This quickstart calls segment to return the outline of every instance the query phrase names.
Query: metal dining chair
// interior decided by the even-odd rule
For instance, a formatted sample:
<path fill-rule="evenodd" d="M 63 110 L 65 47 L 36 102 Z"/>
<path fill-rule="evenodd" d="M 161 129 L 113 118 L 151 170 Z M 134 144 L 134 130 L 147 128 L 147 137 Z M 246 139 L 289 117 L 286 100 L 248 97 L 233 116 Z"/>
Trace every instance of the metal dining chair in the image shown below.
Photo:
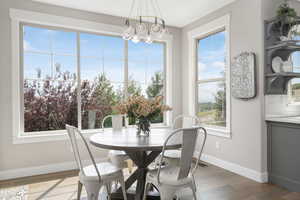
<path fill-rule="evenodd" d="M 80 200 L 82 186 L 84 186 L 88 195 L 87 200 L 98 200 L 99 194 L 100 189 L 104 186 L 106 187 L 108 195 L 108 199 L 110 200 L 111 186 L 112 182 L 118 182 L 121 184 L 124 200 L 127 200 L 125 185 L 122 169 L 118 168 L 110 163 L 108 162 L 98 163 L 96 164 L 95 160 L 89 147 L 87 142 L 80 131 L 74 126 L 66 125 L 66 128 L 71 142 L 72 148 L 74 154 L 75 160 L 79 169 L 79 175 L 78 190 L 77 199 Z M 79 150 L 78 142 L 77 137 L 82 138 L 83 144 L 87 151 L 92 164 L 87 166 L 83 166 L 81 156 L 81 150 Z"/>
<path fill-rule="evenodd" d="M 179 189 L 188 188 L 192 189 L 194 199 L 197 200 L 196 191 L 196 186 L 194 176 L 196 170 L 206 142 L 207 134 L 206 130 L 201 127 L 195 127 L 191 128 L 186 128 L 174 130 L 174 132 L 168 137 L 164 143 L 162 154 L 159 165 L 158 169 L 152 170 L 148 172 L 146 179 L 145 190 L 143 200 L 145 200 L 149 189 L 152 183 L 159 191 L 161 200 L 171 200 Z M 182 145 L 180 163 L 178 166 L 170 165 L 163 167 L 164 159 L 164 155 L 167 149 L 168 144 L 176 137 L 182 137 Z M 192 168 L 193 155 L 194 155 L 196 148 L 196 142 L 200 133 L 204 134 L 198 157 L 194 167 Z M 178 138 L 175 139 L 178 140 Z"/>
<path fill-rule="evenodd" d="M 132 172 L 133 167 L 133 163 L 129 158 L 124 151 L 110 150 L 108 153 L 108 157 L 111 163 L 117 167 L 122 168 L 124 168 L 124 163 L 127 163 L 127 167 L 130 173 Z M 105 117 L 104 118 L 102 121 L 102 127 L 104 132 L 105 124 L 106 120 L 111 119 L 112 121 L 112 127 L 113 131 L 121 131 L 123 127 L 123 118 L 126 116 L 124 115 L 109 115 Z M 127 127 L 125 121 L 125 128 Z"/>
<path fill-rule="evenodd" d="M 178 122 L 181 118 L 182 122 L 182 125 L 179 127 L 182 128 L 190 128 L 194 126 L 199 125 L 200 121 L 200 120 L 197 116 L 185 115 L 178 115 L 174 120 L 172 126 L 173 129 L 175 130 L 178 124 Z M 168 161 L 170 163 L 171 163 L 175 162 L 179 160 L 181 156 L 181 151 L 179 150 L 167 150 L 165 153 L 165 158 L 169 158 Z"/>

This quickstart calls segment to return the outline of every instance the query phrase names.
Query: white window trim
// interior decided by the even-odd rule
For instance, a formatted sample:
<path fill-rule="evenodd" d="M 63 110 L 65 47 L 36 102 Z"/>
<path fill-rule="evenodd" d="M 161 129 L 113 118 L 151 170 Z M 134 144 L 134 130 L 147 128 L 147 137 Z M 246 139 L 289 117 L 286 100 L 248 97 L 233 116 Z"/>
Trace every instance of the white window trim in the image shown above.
<path fill-rule="evenodd" d="M 230 80 L 230 17 L 231 19 L 230 13 L 226 15 L 194 29 L 187 33 L 188 39 L 189 60 L 188 75 L 188 115 L 196 115 L 197 105 L 197 87 L 198 89 L 197 82 L 198 84 L 197 75 L 197 45 L 198 39 L 203 38 L 213 33 L 215 33 L 225 28 L 226 40 L 226 62 L 225 66 L 226 70 L 226 97 L 227 103 L 226 108 L 227 110 L 226 115 L 227 121 L 226 128 L 204 127 L 208 130 L 208 134 L 227 138 L 231 138 L 231 103 Z"/>
<path fill-rule="evenodd" d="M 39 134 L 39 133 L 26 136 L 21 132 L 24 123 L 21 116 L 22 114 L 22 110 L 20 102 L 22 102 L 21 88 L 22 84 L 20 80 L 21 76 L 22 76 L 20 62 L 21 49 L 20 42 L 20 29 L 21 23 L 27 23 L 71 29 L 81 31 L 120 36 L 122 35 L 123 27 L 121 26 L 112 25 L 77 19 L 34 12 L 16 9 L 10 9 L 12 44 L 11 42 L 12 48 L 12 86 L 13 90 L 12 95 L 12 120 L 13 140 L 13 144 L 17 144 L 52 141 L 65 140 L 67 139 L 66 130 L 51 131 L 51 134 Z M 172 107 L 173 106 L 172 95 L 173 80 L 172 75 L 173 74 L 172 67 L 172 52 L 173 36 L 169 35 L 162 38 L 153 38 L 159 42 L 165 42 L 166 46 L 165 73 L 166 82 L 165 88 L 166 104 Z M 168 127 L 171 123 L 171 112 L 165 114 L 165 122 Z M 88 136 L 93 133 L 87 133 Z"/>

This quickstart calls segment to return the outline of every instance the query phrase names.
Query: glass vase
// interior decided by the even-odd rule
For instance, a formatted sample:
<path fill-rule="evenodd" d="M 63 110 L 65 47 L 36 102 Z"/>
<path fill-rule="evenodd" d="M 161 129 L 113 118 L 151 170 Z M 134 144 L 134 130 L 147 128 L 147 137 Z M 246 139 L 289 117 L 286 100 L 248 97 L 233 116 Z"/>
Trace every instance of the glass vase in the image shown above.
<path fill-rule="evenodd" d="M 150 128 L 151 124 L 149 119 L 145 118 L 142 118 L 138 119 L 136 124 L 137 128 L 137 135 L 140 136 L 147 136 L 145 137 L 149 136 L 150 132 Z"/>

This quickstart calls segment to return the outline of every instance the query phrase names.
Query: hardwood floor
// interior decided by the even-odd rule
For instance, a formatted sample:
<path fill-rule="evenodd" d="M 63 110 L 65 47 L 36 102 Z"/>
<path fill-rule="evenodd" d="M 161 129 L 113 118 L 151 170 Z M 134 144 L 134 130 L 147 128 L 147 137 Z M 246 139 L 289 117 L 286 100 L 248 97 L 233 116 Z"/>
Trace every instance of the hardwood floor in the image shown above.
<path fill-rule="evenodd" d="M 197 194 L 199 200 L 300 200 L 300 194 L 291 192 L 277 186 L 269 184 L 261 184 L 214 166 L 210 165 L 207 167 L 201 167 L 196 174 L 196 180 L 198 188 Z M 6 194 L 10 191 L 15 191 L 22 190 L 26 195 L 28 200 L 40 200 L 44 199 L 51 200 L 71 200 L 76 199 L 76 194 L 78 177 L 74 176 L 77 172 L 75 171 L 68 171 L 70 172 L 65 172 L 33 177 L 0 182 L 0 194 L 0 199 L 4 199 L 1 195 Z M 191 200 L 192 196 L 190 191 L 186 189 L 179 194 L 181 200 Z M 82 199 L 86 196 L 83 190 Z M 105 196 L 104 191 L 102 191 L 104 197 Z"/>

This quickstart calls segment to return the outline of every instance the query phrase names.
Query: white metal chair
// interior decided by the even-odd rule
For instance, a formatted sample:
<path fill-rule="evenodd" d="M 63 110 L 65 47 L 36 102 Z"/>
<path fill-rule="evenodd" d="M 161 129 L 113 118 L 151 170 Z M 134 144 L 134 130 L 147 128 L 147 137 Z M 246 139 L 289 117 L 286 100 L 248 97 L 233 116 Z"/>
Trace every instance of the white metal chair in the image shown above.
<path fill-rule="evenodd" d="M 75 127 L 66 124 L 66 128 L 71 142 L 72 148 L 76 162 L 80 171 L 79 173 L 78 192 L 77 199 L 80 200 L 81 192 L 83 184 L 88 196 L 88 200 L 98 200 L 100 190 L 102 186 L 106 187 L 108 195 L 108 199 L 110 199 L 111 186 L 112 182 L 119 182 L 121 185 L 124 199 L 127 200 L 125 185 L 122 169 L 118 168 L 110 163 L 109 162 L 99 163 L 96 164 L 95 160 L 89 147 L 87 142 L 80 131 Z M 83 166 L 81 158 L 81 152 L 78 145 L 77 137 L 81 138 L 91 160 L 92 164 L 87 166 Z"/>
<path fill-rule="evenodd" d="M 171 200 L 179 189 L 190 188 L 193 192 L 193 196 L 195 200 L 197 199 L 196 194 L 196 186 L 194 178 L 194 174 L 198 166 L 199 161 L 207 138 L 207 133 L 205 129 L 201 127 L 195 127 L 191 128 L 176 129 L 166 140 L 164 144 L 162 154 L 159 165 L 158 169 L 153 170 L 148 172 L 146 179 L 145 191 L 143 200 L 145 200 L 149 187 L 152 183 L 159 191 L 161 200 Z M 180 159 L 180 163 L 179 166 L 169 165 L 163 168 L 162 168 L 164 157 L 168 144 L 171 139 L 178 134 L 182 134 L 182 142 L 182 147 L 181 151 L 182 155 Z M 196 143 L 199 133 L 203 133 L 203 140 L 195 166 L 192 169 L 192 163 L 193 157 L 196 147 Z"/>
<path fill-rule="evenodd" d="M 124 168 L 124 163 L 126 162 L 130 173 L 132 172 L 133 164 L 131 160 L 129 160 L 129 158 L 124 151 L 110 150 L 108 154 L 108 157 L 111 163 L 117 167 L 122 168 Z M 109 115 L 105 117 L 104 118 L 102 121 L 102 127 L 104 132 L 105 124 L 106 120 L 110 119 L 111 117 L 112 123 L 112 129 L 115 131 L 122 130 L 123 126 L 123 118 L 126 116 L 124 115 Z M 126 120 L 125 122 L 125 129 L 126 127 Z"/>
<path fill-rule="evenodd" d="M 200 120 L 197 116 L 185 115 L 178 115 L 174 120 L 172 126 L 172 127 L 175 131 L 177 123 L 181 118 L 182 120 L 182 126 L 179 127 L 182 128 L 191 128 L 192 126 L 199 125 L 200 121 Z M 179 150 L 167 150 L 165 153 L 165 157 L 170 159 L 168 161 L 170 164 L 172 161 L 172 164 L 174 160 L 176 160 L 180 159 L 181 155 L 181 151 Z"/>

